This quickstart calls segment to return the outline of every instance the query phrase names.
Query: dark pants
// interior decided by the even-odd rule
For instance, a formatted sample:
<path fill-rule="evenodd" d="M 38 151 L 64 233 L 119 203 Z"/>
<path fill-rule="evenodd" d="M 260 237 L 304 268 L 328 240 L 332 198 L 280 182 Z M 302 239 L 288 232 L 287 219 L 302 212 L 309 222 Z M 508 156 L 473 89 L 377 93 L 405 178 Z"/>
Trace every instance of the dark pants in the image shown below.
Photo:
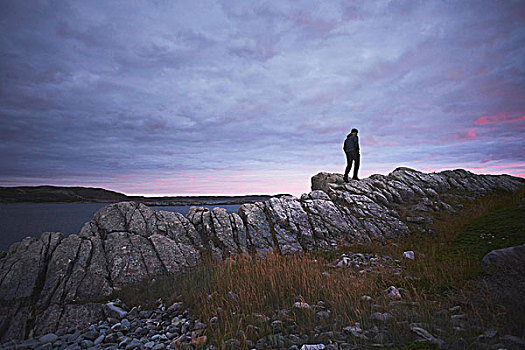
<path fill-rule="evenodd" d="M 347 165 L 345 171 L 344 177 L 347 178 L 352 166 L 352 162 L 354 162 L 354 167 L 353 178 L 357 180 L 357 174 L 359 169 L 360 163 L 360 154 L 356 154 L 351 152 L 345 152 L 347 161 Z"/>

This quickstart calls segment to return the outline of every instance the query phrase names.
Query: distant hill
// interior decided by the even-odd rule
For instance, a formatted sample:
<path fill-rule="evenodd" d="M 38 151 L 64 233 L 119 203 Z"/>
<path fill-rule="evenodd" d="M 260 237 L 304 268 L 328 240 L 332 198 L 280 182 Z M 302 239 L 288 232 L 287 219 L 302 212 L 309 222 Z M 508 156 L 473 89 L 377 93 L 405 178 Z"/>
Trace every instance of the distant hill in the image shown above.
<path fill-rule="evenodd" d="M 151 206 L 176 205 L 215 205 L 252 203 L 259 201 L 264 201 L 270 198 L 283 195 L 284 194 L 272 195 L 219 196 L 178 196 L 154 197 L 128 196 L 122 193 L 108 190 L 101 188 L 75 187 L 43 186 L 26 186 L 24 187 L 0 187 L 0 203 L 76 203 L 80 202 L 99 203 L 109 203 L 125 201 L 133 201 L 142 202 Z"/>
<path fill-rule="evenodd" d="M 0 187 L 0 203 L 24 203 L 22 202 L 39 203 L 74 202 L 116 202 L 130 200 L 130 198 L 124 194 L 100 188 L 74 187 L 40 186 L 29 186 L 25 187 Z"/>

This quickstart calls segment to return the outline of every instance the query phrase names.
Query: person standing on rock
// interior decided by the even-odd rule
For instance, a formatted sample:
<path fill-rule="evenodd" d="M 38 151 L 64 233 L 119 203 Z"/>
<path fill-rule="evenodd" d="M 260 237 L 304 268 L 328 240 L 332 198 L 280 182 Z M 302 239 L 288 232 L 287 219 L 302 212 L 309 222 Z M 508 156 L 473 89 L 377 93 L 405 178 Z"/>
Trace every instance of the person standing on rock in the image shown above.
<path fill-rule="evenodd" d="M 358 180 L 357 174 L 360 164 L 360 151 L 358 138 L 357 133 L 358 135 L 358 129 L 353 128 L 350 133 L 347 137 L 344 143 L 343 149 L 346 155 L 347 165 L 345 170 L 344 179 L 345 182 L 348 182 L 348 175 L 351 169 L 353 162 L 354 164 L 354 170 L 352 179 Z"/>

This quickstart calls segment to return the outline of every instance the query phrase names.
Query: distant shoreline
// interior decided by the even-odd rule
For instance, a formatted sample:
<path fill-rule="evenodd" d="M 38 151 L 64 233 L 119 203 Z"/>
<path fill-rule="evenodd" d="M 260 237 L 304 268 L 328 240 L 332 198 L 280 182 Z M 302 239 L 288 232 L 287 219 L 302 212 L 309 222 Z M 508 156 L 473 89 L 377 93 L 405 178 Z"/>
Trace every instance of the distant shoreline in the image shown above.
<path fill-rule="evenodd" d="M 77 187 L 41 186 L 20 186 L 16 187 L 0 187 L 0 204 L 47 203 L 112 203 L 124 201 L 134 201 L 143 203 L 149 206 L 188 206 L 197 205 L 231 205 L 264 201 L 274 197 L 278 197 L 286 194 L 267 195 L 217 196 L 171 196 L 155 197 L 129 196 L 122 193 L 112 191 L 101 188 Z"/>

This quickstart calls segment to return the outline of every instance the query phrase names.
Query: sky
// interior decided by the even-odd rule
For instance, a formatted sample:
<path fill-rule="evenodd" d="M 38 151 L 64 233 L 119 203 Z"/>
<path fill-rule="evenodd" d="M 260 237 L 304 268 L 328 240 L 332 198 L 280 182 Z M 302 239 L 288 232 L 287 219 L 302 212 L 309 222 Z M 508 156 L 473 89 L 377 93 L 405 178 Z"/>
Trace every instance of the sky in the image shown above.
<path fill-rule="evenodd" d="M 343 173 L 345 165 L 342 143 L 352 128 L 358 128 L 361 151 L 360 178 L 376 173 L 386 174 L 401 166 L 427 171 L 462 168 L 478 173 L 525 175 L 525 1 L 204 1 L 38 1 L 0 0 L 0 186 L 42 185 L 101 187 L 134 195 L 222 195 L 290 193 L 296 195 L 310 191 L 310 176 L 322 171 Z"/>

